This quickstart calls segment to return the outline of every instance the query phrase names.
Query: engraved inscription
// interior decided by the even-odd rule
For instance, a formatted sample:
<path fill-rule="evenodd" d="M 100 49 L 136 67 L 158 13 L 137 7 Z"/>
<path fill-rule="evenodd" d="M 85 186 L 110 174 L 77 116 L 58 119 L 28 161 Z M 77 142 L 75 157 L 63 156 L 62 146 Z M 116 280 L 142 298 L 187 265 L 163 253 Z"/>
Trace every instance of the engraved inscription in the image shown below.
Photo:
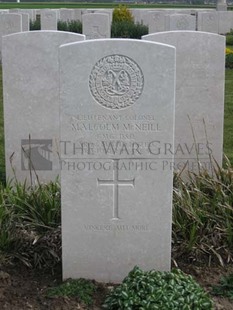
<path fill-rule="evenodd" d="M 113 160 L 116 165 L 115 164 L 115 169 L 113 169 L 113 180 L 103 180 L 97 179 L 98 185 L 113 186 L 113 220 L 117 220 L 120 219 L 119 216 L 119 211 L 118 209 L 119 205 L 118 201 L 119 195 L 119 186 L 133 186 L 134 188 L 135 178 L 131 180 L 119 180 L 118 175 L 118 161 L 120 160 Z"/>
<path fill-rule="evenodd" d="M 107 108 L 114 109 L 120 109 L 125 108 L 134 104 L 141 94 L 143 89 L 144 83 L 144 79 L 143 74 L 140 68 L 133 60 L 126 56 L 120 55 L 110 55 L 99 60 L 93 68 L 91 74 L 90 73 L 89 86 L 92 94 L 96 101 L 101 105 Z"/>
<path fill-rule="evenodd" d="M 93 26 L 91 31 L 90 34 L 88 34 L 86 35 L 87 39 L 97 39 L 106 38 L 106 34 L 101 33 L 100 28 L 99 30 L 99 26 Z"/>

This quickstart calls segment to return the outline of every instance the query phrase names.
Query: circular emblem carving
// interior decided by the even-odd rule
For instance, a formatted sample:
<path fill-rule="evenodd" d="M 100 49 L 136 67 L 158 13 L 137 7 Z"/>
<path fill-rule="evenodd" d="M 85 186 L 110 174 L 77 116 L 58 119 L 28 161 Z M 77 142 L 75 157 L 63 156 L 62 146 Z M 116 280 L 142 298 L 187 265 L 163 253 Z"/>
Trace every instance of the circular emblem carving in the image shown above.
<path fill-rule="evenodd" d="M 98 61 L 93 68 L 89 80 L 89 86 L 92 94 L 96 101 L 101 105 L 107 108 L 114 109 L 120 109 L 128 107 L 135 103 L 136 100 L 138 99 L 142 92 L 144 83 L 144 79 L 143 74 L 140 68 L 133 60 L 126 56 L 120 55 L 111 55 L 103 58 Z"/>

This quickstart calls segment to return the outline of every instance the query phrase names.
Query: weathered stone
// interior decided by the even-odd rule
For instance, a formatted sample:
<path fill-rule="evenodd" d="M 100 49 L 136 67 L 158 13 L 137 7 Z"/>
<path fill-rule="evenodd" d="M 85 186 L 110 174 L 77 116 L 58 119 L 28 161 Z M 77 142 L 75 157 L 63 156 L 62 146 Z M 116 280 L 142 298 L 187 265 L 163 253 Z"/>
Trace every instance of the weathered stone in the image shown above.
<path fill-rule="evenodd" d="M 3 84 L 4 106 L 5 144 L 6 174 L 8 179 L 16 178 L 18 181 L 22 182 L 26 179 L 34 184 L 38 177 L 41 182 L 48 182 L 55 179 L 60 173 L 59 152 L 59 81 L 58 58 L 58 49 L 61 44 L 73 42 L 84 39 L 84 36 L 72 33 L 52 31 L 30 31 L 3 37 Z"/>
<path fill-rule="evenodd" d="M 194 172 L 198 172 L 202 168 L 206 169 L 211 173 L 215 159 L 220 166 L 222 165 L 223 145 L 223 128 L 225 68 L 225 37 L 218 35 L 208 33 L 185 31 L 173 31 L 144 36 L 143 39 L 172 45 L 176 47 L 176 61 L 177 65 L 176 78 L 176 97 L 175 120 L 175 160 L 174 165 L 176 170 L 180 170 L 187 169 Z M 173 163 L 167 162 L 165 168 L 169 168 Z"/>
<path fill-rule="evenodd" d="M 62 199 L 63 279 L 82 277 L 107 282 L 120 282 L 136 264 L 144 269 L 170 270 L 171 253 L 171 215 L 173 170 L 163 170 L 163 162 L 168 156 L 171 161 L 174 156 L 165 154 L 165 144 L 173 144 L 174 94 L 175 80 L 175 49 L 170 46 L 134 40 L 115 39 L 117 40 L 98 40 L 61 46 L 60 56 L 61 74 L 60 80 L 61 118 L 61 139 L 63 143 L 61 151 L 62 167 L 61 183 Z"/>

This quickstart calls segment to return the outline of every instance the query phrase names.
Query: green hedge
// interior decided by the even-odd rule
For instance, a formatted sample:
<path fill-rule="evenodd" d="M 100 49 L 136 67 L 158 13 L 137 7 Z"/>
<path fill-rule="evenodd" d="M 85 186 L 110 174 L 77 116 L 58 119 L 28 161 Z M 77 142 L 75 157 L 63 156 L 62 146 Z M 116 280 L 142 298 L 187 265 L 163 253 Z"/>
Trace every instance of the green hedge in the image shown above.
<path fill-rule="evenodd" d="M 114 38 L 122 38 L 141 39 L 141 36 L 148 34 L 148 27 L 142 24 L 138 23 L 134 23 L 129 21 L 124 21 L 126 22 L 114 22 L 112 23 L 111 32 L 111 37 Z M 82 33 L 82 23 L 79 21 L 74 20 L 68 21 L 63 21 L 59 20 L 58 23 L 57 30 L 61 31 L 65 31 L 77 33 Z M 31 31 L 36 30 L 40 30 L 41 28 L 40 20 L 36 20 L 34 21 L 30 21 L 30 29 Z"/>
<path fill-rule="evenodd" d="M 77 33 L 82 33 L 82 23 L 78 20 L 63 21 L 59 20 L 57 24 L 57 30 L 61 31 L 65 31 Z M 30 31 L 41 30 L 41 26 L 40 19 L 38 19 L 34 21 L 30 20 Z"/>
<path fill-rule="evenodd" d="M 32 31 L 41 30 L 41 26 L 40 19 L 35 19 L 37 20 L 30 20 L 30 31 Z"/>
<path fill-rule="evenodd" d="M 82 23 L 78 20 L 63 21 L 59 20 L 57 30 L 62 31 L 66 31 L 71 32 L 78 33 L 82 34 Z"/>
<path fill-rule="evenodd" d="M 226 56 L 225 67 L 231 69 L 233 69 L 233 53 L 228 54 Z"/>
<path fill-rule="evenodd" d="M 230 35 L 226 35 L 226 45 L 233 45 L 233 34 L 228 34 Z"/>
<path fill-rule="evenodd" d="M 130 22 L 126 21 L 124 22 L 114 22 L 112 23 L 111 32 L 111 37 L 114 38 L 126 38 L 137 39 L 141 39 L 141 36 L 148 34 L 148 27 L 142 24 L 138 23 L 135 23 L 137 24 Z"/>

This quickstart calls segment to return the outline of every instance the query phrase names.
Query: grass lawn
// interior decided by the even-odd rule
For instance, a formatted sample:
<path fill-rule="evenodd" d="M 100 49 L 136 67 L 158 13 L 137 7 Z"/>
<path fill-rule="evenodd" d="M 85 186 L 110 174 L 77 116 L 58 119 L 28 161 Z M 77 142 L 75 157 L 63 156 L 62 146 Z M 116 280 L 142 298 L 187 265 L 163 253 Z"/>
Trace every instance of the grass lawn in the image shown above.
<path fill-rule="evenodd" d="M 224 152 L 233 165 L 233 70 L 226 69 L 225 82 L 225 105 L 224 128 Z M 0 181 L 4 179 L 5 172 L 4 155 L 4 137 L 3 110 L 2 87 L 2 71 L 0 67 Z"/>
<path fill-rule="evenodd" d="M 4 180 L 5 178 L 5 167 L 4 150 L 4 130 L 3 125 L 4 127 L 3 118 L 3 100 L 2 83 L 2 69 L 0 65 L 0 181 Z"/>
<path fill-rule="evenodd" d="M 224 131 L 224 152 L 230 160 L 233 165 L 233 70 L 229 69 L 226 69 L 225 82 L 225 102 Z"/>
<path fill-rule="evenodd" d="M 0 9 L 5 9 L 16 8 L 27 9 L 60 8 L 113 8 L 119 5 L 119 3 L 110 2 L 108 3 L 101 3 L 95 2 L 91 3 L 83 2 L 57 2 L 59 3 L 53 2 L 27 2 L 19 3 L 13 2 L 15 3 L 1 3 L 0 5 Z M 180 4 L 174 3 L 176 4 L 143 4 L 127 3 L 127 7 L 132 8 L 187 8 L 214 8 L 217 6 L 215 5 L 198 5 Z"/>

